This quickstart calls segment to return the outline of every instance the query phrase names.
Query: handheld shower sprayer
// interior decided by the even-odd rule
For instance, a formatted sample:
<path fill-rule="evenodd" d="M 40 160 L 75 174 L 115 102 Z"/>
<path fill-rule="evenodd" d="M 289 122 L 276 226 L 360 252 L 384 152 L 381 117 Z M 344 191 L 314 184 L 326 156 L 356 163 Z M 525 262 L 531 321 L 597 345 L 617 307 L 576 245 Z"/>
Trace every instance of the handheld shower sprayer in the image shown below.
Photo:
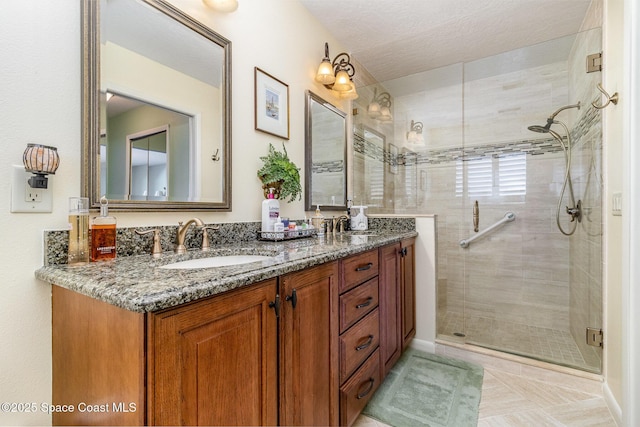
<path fill-rule="evenodd" d="M 565 178 L 558 202 L 556 214 L 556 223 L 561 233 L 568 236 L 574 233 L 577 226 L 577 222 L 581 222 L 582 216 L 581 199 L 576 204 L 572 185 L 570 172 L 571 164 L 571 150 L 572 146 L 571 137 L 568 127 L 565 123 L 555 118 L 561 111 L 572 108 L 580 109 L 580 101 L 578 103 L 561 107 L 557 110 L 547 119 L 547 123 L 543 126 L 539 125 L 528 126 L 528 130 L 539 133 L 548 133 L 559 142 L 564 152 L 565 158 Z M 567 183 L 569 187 L 569 193 L 570 203 L 573 207 L 566 206 L 566 213 L 571 216 L 571 220 L 574 224 L 571 230 L 567 232 L 561 227 L 559 214 Z M 551 129 L 552 124 L 560 124 L 564 129 L 566 134 L 567 142 L 566 147 L 564 140 L 558 133 Z"/>

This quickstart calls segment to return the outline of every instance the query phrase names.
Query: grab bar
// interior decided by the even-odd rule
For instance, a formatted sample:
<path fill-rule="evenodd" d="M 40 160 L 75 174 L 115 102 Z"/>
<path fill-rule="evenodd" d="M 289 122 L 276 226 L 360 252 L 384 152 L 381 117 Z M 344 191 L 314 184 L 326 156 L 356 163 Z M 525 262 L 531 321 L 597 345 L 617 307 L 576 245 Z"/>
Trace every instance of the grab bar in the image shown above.
<path fill-rule="evenodd" d="M 467 248 L 470 244 L 473 241 L 490 232 L 496 228 L 504 223 L 514 221 L 516 217 L 515 213 L 511 212 L 507 212 L 504 217 L 494 224 L 475 235 L 467 239 L 460 240 L 459 245 L 463 248 Z"/>

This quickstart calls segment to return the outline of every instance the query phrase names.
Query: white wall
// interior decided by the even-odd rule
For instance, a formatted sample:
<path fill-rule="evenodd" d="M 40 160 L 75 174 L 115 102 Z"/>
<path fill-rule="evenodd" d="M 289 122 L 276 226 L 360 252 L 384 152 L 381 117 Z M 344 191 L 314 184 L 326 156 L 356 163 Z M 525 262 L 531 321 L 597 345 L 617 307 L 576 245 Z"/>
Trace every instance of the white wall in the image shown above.
<path fill-rule="evenodd" d="M 3 0 L 0 16 L 0 80 L 0 134 L 2 150 L 0 161 L 0 229 L 3 237 L 0 252 L 3 278 L 0 282 L 0 327 L 3 339 L 0 348 L 0 402 L 22 402 L 49 403 L 51 399 L 51 312 L 50 286 L 34 279 L 33 271 L 42 265 L 42 229 L 63 229 L 67 223 L 67 199 L 80 193 L 81 99 L 80 1 L 70 0 L 53 2 L 48 0 Z M 200 0 L 172 0 L 174 4 L 231 40 L 233 56 L 232 78 L 233 86 L 233 213 L 197 213 L 205 222 L 256 221 L 260 219 L 261 187 L 256 172 L 260 165 L 259 156 L 266 154 L 268 143 L 280 146 L 282 140 L 254 130 L 253 115 L 254 66 L 261 68 L 289 85 L 291 139 L 286 143 L 289 154 L 298 166 L 304 165 L 304 91 L 308 88 L 329 101 L 333 99 L 328 90 L 312 81 L 315 70 L 324 53 L 324 41 L 330 42 L 332 56 L 344 49 L 295 1 L 267 0 L 241 0 L 239 9 L 233 14 L 223 15 L 207 11 Z M 21 164 L 22 154 L 28 142 L 57 146 L 61 159 L 60 169 L 50 181 L 53 193 L 53 212 L 49 214 L 10 214 L 10 164 Z M 119 226 L 172 225 L 194 215 L 184 212 L 146 214 L 116 213 Z M 0 425 L 44 425 L 50 423 L 50 416 L 39 411 L 34 414 L 0 413 Z M 300 202 L 282 205 L 283 215 L 295 217 L 303 215 L 304 204 Z"/>

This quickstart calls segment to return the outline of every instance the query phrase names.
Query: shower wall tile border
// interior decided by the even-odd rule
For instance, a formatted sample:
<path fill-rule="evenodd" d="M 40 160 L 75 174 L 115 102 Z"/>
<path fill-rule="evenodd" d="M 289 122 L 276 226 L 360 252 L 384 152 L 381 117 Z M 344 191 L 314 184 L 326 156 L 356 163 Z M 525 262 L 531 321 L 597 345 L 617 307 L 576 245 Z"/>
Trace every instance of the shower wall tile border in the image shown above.
<path fill-rule="evenodd" d="M 362 134 L 355 131 L 353 145 L 355 152 L 384 163 L 406 166 L 429 164 L 440 164 L 453 162 L 477 160 L 488 157 L 502 157 L 517 154 L 525 153 L 529 155 L 539 155 L 562 152 L 563 148 L 560 143 L 553 138 L 536 138 L 467 147 L 457 147 L 419 152 L 407 151 L 398 155 L 397 160 L 387 150 L 365 140 Z M 571 137 L 576 145 L 571 148 L 584 149 L 588 138 L 582 138 L 595 128 L 601 130 L 601 112 L 589 105 L 571 130 Z M 593 101 L 597 101 L 600 97 L 596 97 Z"/>

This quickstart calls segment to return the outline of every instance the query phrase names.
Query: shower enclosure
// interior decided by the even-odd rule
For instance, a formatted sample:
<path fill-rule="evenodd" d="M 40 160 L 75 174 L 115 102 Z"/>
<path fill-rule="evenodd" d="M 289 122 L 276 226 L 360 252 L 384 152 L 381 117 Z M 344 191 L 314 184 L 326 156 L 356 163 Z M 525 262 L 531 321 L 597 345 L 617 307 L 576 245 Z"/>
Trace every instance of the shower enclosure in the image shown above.
<path fill-rule="evenodd" d="M 437 219 L 437 340 L 475 345 L 593 372 L 601 372 L 601 347 L 597 346 L 602 323 L 602 151 L 601 112 L 590 104 L 599 102 L 601 71 L 587 73 L 585 65 L 587 56 L 601 51 L 601 29 L 593 28 L 566 37 L 481 59 L 359 88 L 360 98 L 355 102 L 358 114 L 354 116 L 353 204 L 368 205 L 371 214 L 435 214 Z M 367 106 L 381 93 L 389 93 L 393 120 L 385 122 L 367 114 Z M 551 115 L 554 120 L 567 124 L 568 135 L 558 123 L 541 133 Z M 570 180 L 566 185 L 567 143 L 571 142 Z M 580 218 L 564 212 L 574 209 L 580 199 Z M 576 203 L 563 188 L 570 186 Z M 576 229 L 570 236 L 558 229 Z"/>

